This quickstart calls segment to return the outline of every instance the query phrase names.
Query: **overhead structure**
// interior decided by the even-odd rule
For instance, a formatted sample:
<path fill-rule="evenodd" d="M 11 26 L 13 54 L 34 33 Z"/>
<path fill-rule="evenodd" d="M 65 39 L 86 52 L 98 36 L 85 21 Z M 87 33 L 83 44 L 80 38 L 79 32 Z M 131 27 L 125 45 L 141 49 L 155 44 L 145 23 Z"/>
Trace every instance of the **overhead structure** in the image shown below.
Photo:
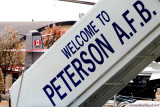
<path fill-rule="evenodd" d="M 61 1 L 69 2 L 82 4 L 91 5 L 95 5 L 97 3 L 93 2 L 86 1 L 78 0 L 58 0 Z"/>
<path fill-rule="evenodd" d="M 28 69 L 22 77 L 21 77 L 15 82 L 10 90 L 11 100 L 12 107 L 60 107 L 99 107 L 101 106 L 121 89 L 132 79 L 148 65 L 160 55 L 160 1 L 158 0 L 150 1 L 152 0 L 125 0 L 121 1 L 113 0 L 102 0 L 96 4 L 90 12 L 83 17 L 63 36 Z"/>

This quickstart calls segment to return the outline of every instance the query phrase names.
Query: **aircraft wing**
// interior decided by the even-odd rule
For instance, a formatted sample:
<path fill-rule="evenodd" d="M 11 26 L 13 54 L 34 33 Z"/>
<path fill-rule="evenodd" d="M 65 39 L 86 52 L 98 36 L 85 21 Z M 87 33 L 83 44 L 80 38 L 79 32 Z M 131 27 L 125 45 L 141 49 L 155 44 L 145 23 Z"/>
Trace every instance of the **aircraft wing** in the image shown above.
<path fill-rule="evenodd" d="M 153 80 L 160 79 L 160 73 L 153 73 L 150 78 L 150 80 Z"/>

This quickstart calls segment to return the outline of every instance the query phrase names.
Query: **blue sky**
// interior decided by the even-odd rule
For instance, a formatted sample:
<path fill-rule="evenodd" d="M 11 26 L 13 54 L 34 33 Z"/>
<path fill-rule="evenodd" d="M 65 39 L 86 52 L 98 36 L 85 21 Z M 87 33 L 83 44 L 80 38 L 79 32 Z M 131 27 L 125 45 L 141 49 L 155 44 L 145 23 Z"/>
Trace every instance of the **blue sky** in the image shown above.
<path fill-rule="evenodd" d="M 86 13 L 94 6 L 89 5 L 73 3 L 59 1 L 57 0 L 0 0 L 0 21 L 31 21 L 33 18 L 35 22 L 36 21 L 57 21 L 74 20 L 79 20 L 79 13 Z M 85 0 L 88 1 L 98 2 L 100 0 Z"/>

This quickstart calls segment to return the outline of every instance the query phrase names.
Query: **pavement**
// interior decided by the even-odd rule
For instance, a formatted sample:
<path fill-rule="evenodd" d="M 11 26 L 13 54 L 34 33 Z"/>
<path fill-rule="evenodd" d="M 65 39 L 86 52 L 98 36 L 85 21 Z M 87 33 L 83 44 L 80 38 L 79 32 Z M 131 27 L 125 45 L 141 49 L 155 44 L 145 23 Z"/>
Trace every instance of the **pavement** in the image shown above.
<path fill-rule="evenodd" d="M 9 102 L 7 101 L 3 101 L 0 103 L 0 107 L 9 107 Z M 113 104 L 106 104 L 102 107 L 113 107 Z"/>
<path fill-rule="evenodd" d="M 9 107 L 9 102 L 7 101 L 4 101 L 0 102 L 0 107 Z"/>

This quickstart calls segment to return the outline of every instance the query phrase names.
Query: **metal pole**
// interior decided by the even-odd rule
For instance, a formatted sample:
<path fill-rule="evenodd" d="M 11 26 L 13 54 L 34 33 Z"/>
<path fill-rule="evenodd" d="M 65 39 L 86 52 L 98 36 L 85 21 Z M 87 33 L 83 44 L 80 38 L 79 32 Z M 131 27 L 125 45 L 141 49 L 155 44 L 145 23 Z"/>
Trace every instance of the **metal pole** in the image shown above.
<path fill-rule="evenodd" d="M 18 95 L 16 105 L 16 107 L 18 107 L 18 103 L 19 103 L 20 96 L 22 85 L 24 73 L 23 71 L 22 74 L 20 85 Z"/>
<path fill-rule="evenodd" d="M 116 95 L 114 95 L 114 102 L 113 107 L 116 107 Z"/>

